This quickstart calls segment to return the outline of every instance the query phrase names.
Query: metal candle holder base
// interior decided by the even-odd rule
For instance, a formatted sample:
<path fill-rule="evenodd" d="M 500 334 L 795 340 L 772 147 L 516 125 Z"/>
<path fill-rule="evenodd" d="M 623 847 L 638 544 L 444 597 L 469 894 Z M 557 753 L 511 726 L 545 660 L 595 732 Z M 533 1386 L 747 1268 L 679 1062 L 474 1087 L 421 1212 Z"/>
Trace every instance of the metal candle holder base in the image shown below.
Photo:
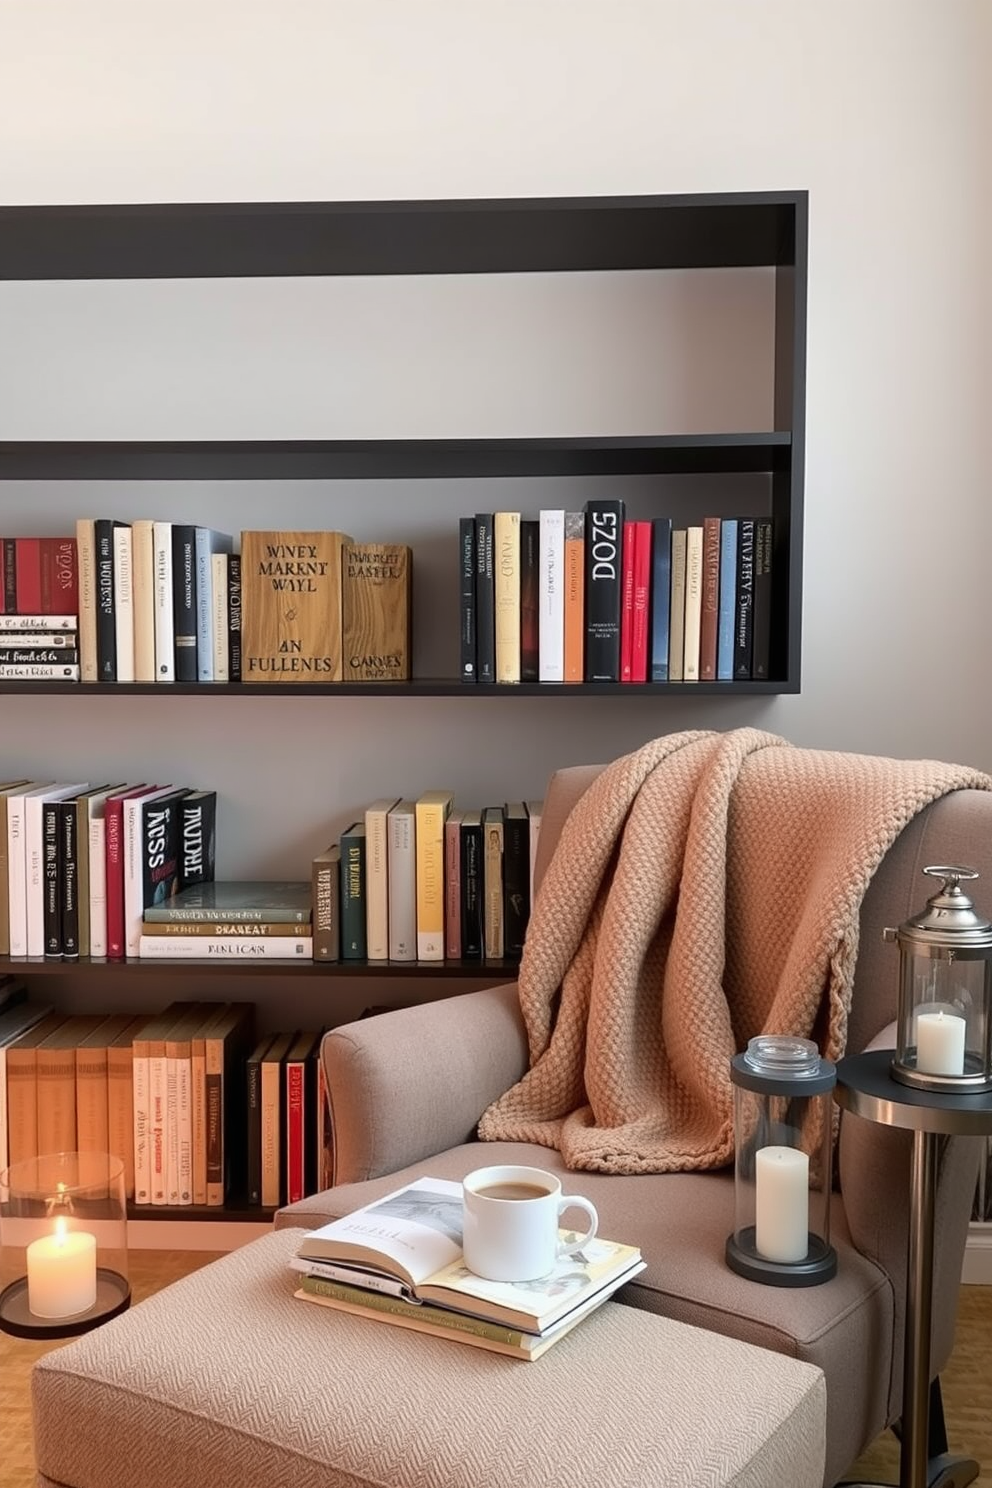
<path fill-rule="evenodd" d="M 785 1287 L 807 1287 L 821 1284 L 832 1279 L 837 1272 L 837 1256 L 833 1248 L 815 1235 L 809 1235 L 809 1247 L 805 1259 L 795 1263 L 775 1262 L 762 1257 L 754 1247 L 755 1231 L 753 1225 L 741 1231 L 739 1236 L 732 1234 L 726 1242 L 725 1258 L 730 1268 L 747 1279 L 770 1285 Z"/>
<path fill-rule="evenodd" d="M 126 1278 L 106 1268 L 98 1268 L 95 1304 L 84 1312 L 70 1317 L 45 1319 L 31 1312 L 28 1306 L 27 1277 L 22 1277 L 8 1285 L 0 1295 L 0 1330 L 18 1337 L 40 1340 L 70 1338 L 87 1332 L 127 1310 L 131 1299 L 130 1287 Z"/>

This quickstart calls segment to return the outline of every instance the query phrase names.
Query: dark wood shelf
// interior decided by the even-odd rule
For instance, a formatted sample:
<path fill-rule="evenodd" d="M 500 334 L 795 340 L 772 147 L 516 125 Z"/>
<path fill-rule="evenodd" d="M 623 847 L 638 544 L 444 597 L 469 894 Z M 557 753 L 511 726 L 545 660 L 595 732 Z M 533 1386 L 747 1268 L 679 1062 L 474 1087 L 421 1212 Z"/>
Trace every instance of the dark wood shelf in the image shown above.
<path fill-rule="evenodd" d="M 334 962 L 271 958 L 220 960 L 182 957 L 136 958 L 122 960 L 82 957 L 72 959 L 0 957 L 0 974 L 14 973 L 24 977 L 81 975 L 120 976 L 167 974 L 174 975 L 179 967 L 217 976 L 243 976 L 336 977 L 408 980 L 418 978 L 501 980 L 515 980 L 519 972 L 519 962 L 504 959 L 483 961 L 449 960 L 442 962 L 344 961 Z"/>
<path fill-rule="evenodd" d="M 262 695 L 294 696 L 437 697 L 498 698 L 529 697 L 580 698 L 592 696 L 625 697 L 675 695 L 709 696 L 781 694 L 799 690 L 785 682 L 773 680 L 721 681 L 632 684 L 608 683 L 574 683 L 465 684 L 453 679 L 419 679 L 406 683 L 401 682 L 328 684 L 312 683 L 203 683 L 83 683 L 34 680 L 0 680 L 0 694 L 158 696 L 167 699 L 178 696 L 255 697 Z"/>
<path fill-rule="evenodd" d="M 476 199 L 418 201 L 183 203 L 16 206 L 0 207 L 0 279 L 100 279 L 362 275 L 476 274 L 788 265 L 796 262 L 796 209 L 806 201 L 805 191 L 616 197 Z"/>
<path fill-rule="evenodd" d="M 793 438 L 787 430 L 761 432 L 508 439 L 173 441 L 49 441 L 0 443 L 0 479 L 39 480 L 195 479 L 234 480 L 299 479 L 386 479 L 498 477 L 549 477 L 748 472 L 770 472 L 788 469 Z"/>
<path fill-rule="evenodd" d="M 242 1199 L 233 1198 L 222 1206 L 194 1205 L 166 1205 L 139 1204 L 127 1199 L 126 1210 L 128 1220 L 190 1221 L 239 1222 L 270 1223 L 276 1211 L 273 1207 L 250 1206 Z"/>

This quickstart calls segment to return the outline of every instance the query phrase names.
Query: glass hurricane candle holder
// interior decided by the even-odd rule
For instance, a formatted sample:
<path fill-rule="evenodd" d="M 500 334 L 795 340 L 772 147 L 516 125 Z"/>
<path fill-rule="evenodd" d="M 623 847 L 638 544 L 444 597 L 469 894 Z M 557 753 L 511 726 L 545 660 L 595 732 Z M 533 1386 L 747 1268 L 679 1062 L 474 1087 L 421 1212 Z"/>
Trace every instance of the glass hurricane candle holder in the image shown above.
<path fill-rule="evenodd" d="M 69 1337 L 89 1330 L 128 1308 L 130 1300 L 127 1259 L 127 1225 L 123 1160 L 111 1154 L 62 1152 L 19 1161 L 0 1173 L 0 1329 L 17 1336 L 36 1338 Z"/>
<path fill-rule="evenodd" d="M 900 971 L 896 1053 L 891 1066 L 892 1077 L 901 1083 L 925 1089 L 964 1093 L 992 1090 L 992 927 L 961 887 L 961 881 L 978 878 L 977 871 L 965 867 L 927 866 L 923 874 L 942 880 L 940 889 L 927 902 L 925 908 L 897 928 L 884 930 L 885 939 L 899 943 Z"/>
<path fill-rule="evenodd" d="M 731 1269 L 752 1280 L 780 1286 L 811 1286 L 827 1281 L 836 1274 L 836 1254 L 828 1242 L 832 1168 L 832 1092 L 836 1079 L 835 1065 L 821 1058 L 815 1044 L 805 1039 L 764 1034 L 750 1040 L 747 1050 L 730 1061 L 734 1092 L 735 1184 L 735 1228 L 726 1245 L 726 1260 Z"/>

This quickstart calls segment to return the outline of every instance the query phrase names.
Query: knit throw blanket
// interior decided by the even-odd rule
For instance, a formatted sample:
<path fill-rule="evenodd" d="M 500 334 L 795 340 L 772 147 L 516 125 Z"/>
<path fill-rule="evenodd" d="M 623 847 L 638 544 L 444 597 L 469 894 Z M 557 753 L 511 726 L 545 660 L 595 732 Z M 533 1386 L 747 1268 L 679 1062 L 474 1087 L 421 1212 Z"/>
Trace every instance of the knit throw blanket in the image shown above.
<path fill-rule="evenodd" d="M 830 1060 L 843 1055 L 857 950 L 860 906 L 870 878 L 900 831 L 922 807 L 955 788 L 992 788 L 992 778 L 962 766 L 803 749 L 769 733 L 748 728 L 722 733 L 691 731 L 661 737 L 606 767 L 571 810 L 532 912 L 519 975 L 519 997 L 529 1040 L 530 1066 L 522 1080 L 487 1108 L 478 1128 L 482 1139 L 532 1142 L 560 1149 L 567 1167 L 613 1173 L 665 1172 L 722 1166 L 733 1158 L 731 1057 L 762 1031 L 813 1038 Z"/>

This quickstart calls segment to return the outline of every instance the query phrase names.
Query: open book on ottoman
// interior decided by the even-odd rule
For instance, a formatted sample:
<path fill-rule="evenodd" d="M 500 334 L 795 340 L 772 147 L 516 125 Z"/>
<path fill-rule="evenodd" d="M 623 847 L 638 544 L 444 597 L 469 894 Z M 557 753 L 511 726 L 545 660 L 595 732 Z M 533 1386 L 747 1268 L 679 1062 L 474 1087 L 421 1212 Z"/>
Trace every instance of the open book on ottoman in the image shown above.
<path fill-rule="evenodd" d="M 426 1177 L 306 1235 L 290 1265 L 304 1276 L 296 1294 L 300 1299 L 533 1360 L 645 1267 L 637 1248 L 597 1237 L 561 1258 L 546 1278 L 516 1283 L 489 1281 L 468 1271 L 462 1253 L 462 1184 Z M 567 1245 L 570 1231 L 560 1231 Z"/>

